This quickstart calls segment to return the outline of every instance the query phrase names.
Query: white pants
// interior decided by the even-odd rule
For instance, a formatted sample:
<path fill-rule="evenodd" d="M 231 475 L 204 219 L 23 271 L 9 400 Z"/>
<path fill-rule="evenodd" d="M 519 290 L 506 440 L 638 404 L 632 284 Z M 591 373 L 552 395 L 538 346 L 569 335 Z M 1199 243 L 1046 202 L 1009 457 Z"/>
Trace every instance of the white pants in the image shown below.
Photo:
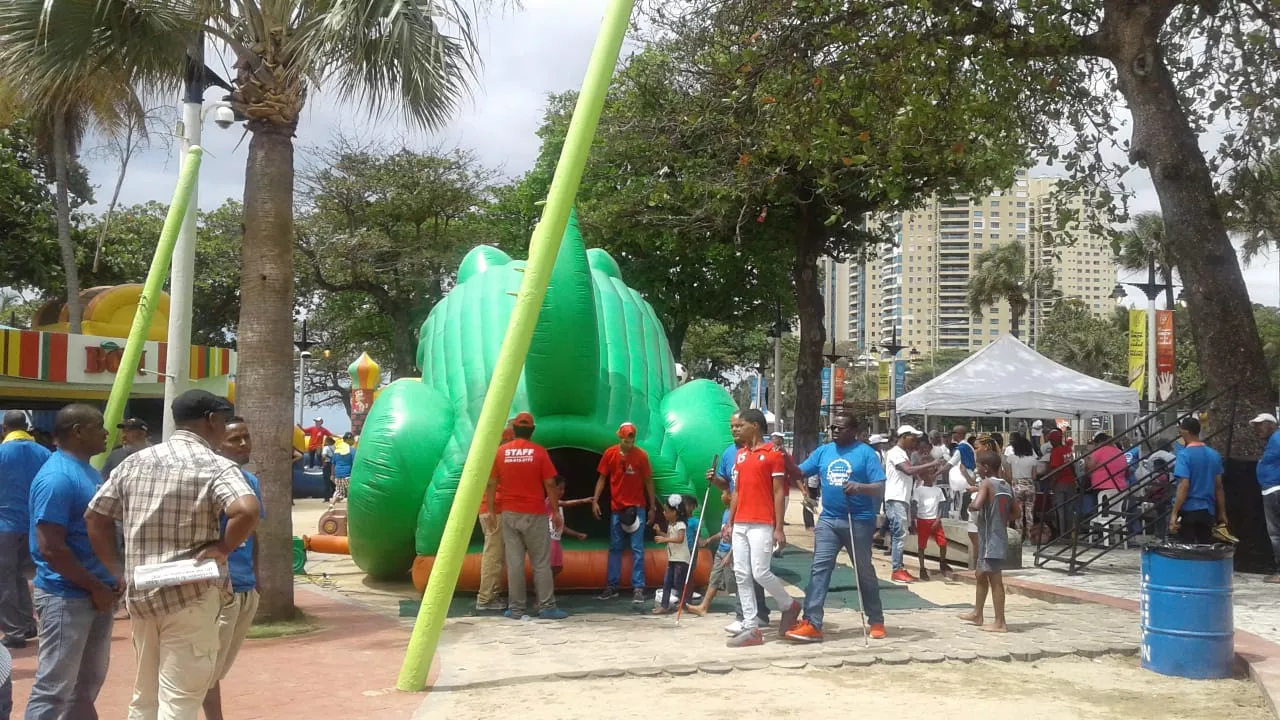
<path fill-rule="evenodd" d="M 759 584 L 777 603 L 779 610 L 789 609 L 795 601 L 786 590 L 785 586 L 773 573 L 770 566 L 773 547 L 773 525 L 761 523 L 739 523 L 733 525 L 732 544 L 734 571 L 738 589 L 738 597 L 742 607 L 744 630 L 757 627 L 757 612 L 755 592 L 753 582 Z"/>

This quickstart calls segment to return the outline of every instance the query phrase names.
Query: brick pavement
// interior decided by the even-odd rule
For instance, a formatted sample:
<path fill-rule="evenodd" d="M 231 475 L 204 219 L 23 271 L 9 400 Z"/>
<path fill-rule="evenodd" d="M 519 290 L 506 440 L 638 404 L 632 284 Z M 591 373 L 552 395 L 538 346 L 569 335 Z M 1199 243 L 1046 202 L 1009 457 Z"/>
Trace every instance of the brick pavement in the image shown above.
<path fill-rule="evenodd" d="M 305 718 L 339 718 L 343 720 L 392 720 L 410 717 L 423 696 L 396 692 L 392 689 L 408 640 L 408 630 L 403 624 L 327 593 L 301 585 L 297 586 L 296 605 L 318 623 L 322 629 L 295 637 L 246 641 L 239 658 L 224 683 L 224 712 L 237 720 Z M 120 621 L 114 626 L 110 674 L 96 705 L 101 718 L 124 718 L 131 694 L 134 665 L 128 621 Z M 14 717 L 22 717 L 36 666 L 36 646 L 14 652 Z"/>

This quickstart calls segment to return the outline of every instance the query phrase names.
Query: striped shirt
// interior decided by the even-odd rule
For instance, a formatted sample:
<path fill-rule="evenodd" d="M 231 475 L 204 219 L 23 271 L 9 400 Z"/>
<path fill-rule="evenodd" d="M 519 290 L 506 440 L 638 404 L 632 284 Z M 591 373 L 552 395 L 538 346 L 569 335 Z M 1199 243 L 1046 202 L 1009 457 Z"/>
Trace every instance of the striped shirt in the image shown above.
<path fill-rule="evenodd" d="M 226 508 L 242 496 L 254 496 L 252 489 L 234 462 L 215 454 L 203 437 L 180 429 L 167 442 L 138 451 L 124 460 L 99 488 L 88 509 L 123 522 L 126 577 L 132 578 L 137 566 L 192 558 L 203 548 L 221 539 L 220 517 Z M 127 584 L 126 600 L 130 613 L 143 617 L 156 617 L 173 613 L 201 600 L 210 587 L 231 591 L 224 565 L 221 580 L 135 591 L 133 582 Z"/>

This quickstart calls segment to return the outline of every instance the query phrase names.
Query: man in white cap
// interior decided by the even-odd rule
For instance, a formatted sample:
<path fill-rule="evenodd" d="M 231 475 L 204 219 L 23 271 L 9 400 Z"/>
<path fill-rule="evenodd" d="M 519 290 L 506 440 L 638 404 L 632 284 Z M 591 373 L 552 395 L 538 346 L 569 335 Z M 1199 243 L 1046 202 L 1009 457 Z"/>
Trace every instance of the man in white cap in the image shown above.
<path fill-rule="evenodd" d="M 915 465 L 911 465 L 911 453 L 922 433 L 909 425 L 903 425 L 897 430 L 898 442 L 885 453 L 884 466 L 886 481 L 884 493 L 884 512 L 887 529 L 890 534 L 890 552 L 893 571 L 891 577 L 892 582 L 901 584 L 914 583 L 915 579 L 905 568 L 903 557 L 905 541 L 909 531 L 909 504 L 914 485 L 914 478 L 926 474 L 935 473 L 943 463 L 936 461 Z"/>
<path fill-rule="evenodd" d="M 1280 433 L 1276 433 L 1277 419 L 1273 414 L 1262 413 L 1252 419 L 1251 424 L 1257 437 L 1266 441 L 1264 452 L 1257 465 L 1256 476 L 1261 490 L 1264 515 L 1273 553 L 1273 572 L 1264 578 L 1264 582 L 1280 585 Z"/>

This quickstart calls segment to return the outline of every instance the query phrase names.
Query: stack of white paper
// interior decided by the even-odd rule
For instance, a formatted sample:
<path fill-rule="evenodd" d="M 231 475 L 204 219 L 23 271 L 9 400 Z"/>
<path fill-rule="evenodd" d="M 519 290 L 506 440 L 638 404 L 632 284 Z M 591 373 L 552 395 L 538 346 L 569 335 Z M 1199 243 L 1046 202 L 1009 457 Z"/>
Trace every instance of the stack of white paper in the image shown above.
<path fill-rule="evenodd" d="M 219 565 L 211 559 L 198 563 L 194 560 L 181 560 L 179 561 L 141 565 L 134 569 L 133 585 L 135 589 L 142 590 L 215 580 L 220 577 Z"/>

